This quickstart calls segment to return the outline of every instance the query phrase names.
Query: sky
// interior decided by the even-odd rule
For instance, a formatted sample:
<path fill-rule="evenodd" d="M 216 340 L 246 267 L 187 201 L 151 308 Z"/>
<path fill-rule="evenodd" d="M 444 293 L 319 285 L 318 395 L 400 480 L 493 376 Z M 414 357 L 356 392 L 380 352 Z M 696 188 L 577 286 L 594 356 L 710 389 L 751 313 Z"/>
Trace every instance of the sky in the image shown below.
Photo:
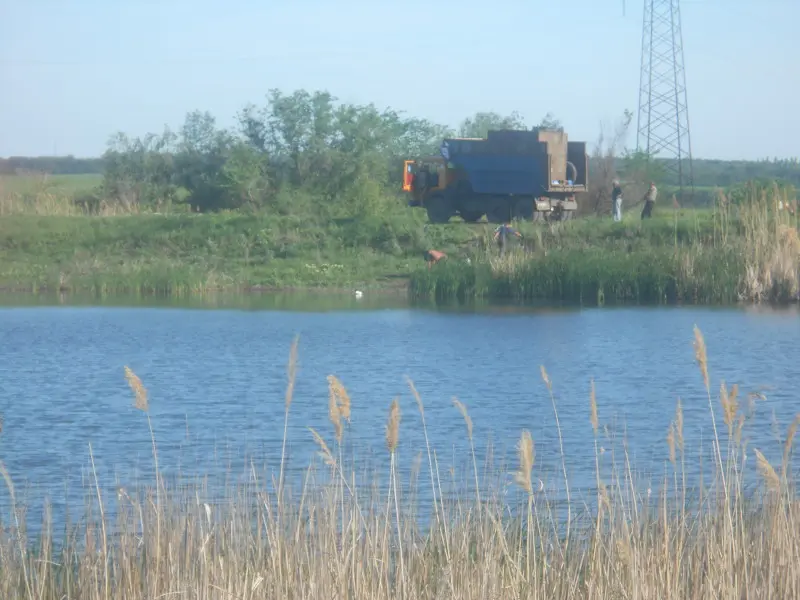
<path fill-rule="evenodd" d="M 601 129 L 613 127 L 625 110 L 638 111 L 643 0 L 621 0 L 452 0 L 392 2 L 381 0 L 0 0 L 0 156 L 68 155 L 99 156 L 113 133 L 121 131 L 134 136 L 179 127 L 189 110 L 209 110 L 223 127 L 234 127 L 236 113 L 248 103 L 263 104 L 268 90 L 327 90 L 343 102 L 370 103 L 453 126 L 478 111 L 520 112 L 532 126 L 549 112 L 561 120 L 571 140 L 595 141 Z M 681 5 L 692 152 L 698 158 L 751 159 L 800 157 L 800 62 L 800 0 L 685 0 Z M 626 145 L 636 147 L 636 117 Z"/>

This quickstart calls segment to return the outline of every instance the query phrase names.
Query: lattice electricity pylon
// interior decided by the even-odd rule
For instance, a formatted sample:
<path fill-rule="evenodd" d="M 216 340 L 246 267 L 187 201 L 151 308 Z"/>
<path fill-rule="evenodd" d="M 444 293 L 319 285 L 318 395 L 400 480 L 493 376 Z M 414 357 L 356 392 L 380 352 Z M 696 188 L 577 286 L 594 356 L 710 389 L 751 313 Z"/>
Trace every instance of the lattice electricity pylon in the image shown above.
<path fill-rule="evenodd" d="M 644 9 L 637 136 L 637 150 L 657 159 L 663 159 L 668 170 L 676 174 L 681 200 L 694 192 L 691 144 L 679 0 L 644 0 Z"/>

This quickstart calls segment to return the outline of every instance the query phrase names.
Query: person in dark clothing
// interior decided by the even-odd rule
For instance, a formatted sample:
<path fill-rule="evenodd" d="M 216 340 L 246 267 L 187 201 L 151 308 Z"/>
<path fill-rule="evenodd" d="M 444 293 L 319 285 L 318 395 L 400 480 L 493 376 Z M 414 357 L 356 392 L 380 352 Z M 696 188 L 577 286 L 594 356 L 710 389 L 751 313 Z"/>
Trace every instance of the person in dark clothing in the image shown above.
<path fill-rule="evenodd" d="M 619 180 L 614 180 L 613 183 L 612 194 L 612 198 L 613 220 L 619 223 L 622 219 L 622 210 L 623 192 Z"/>
<path fill-rule="evenodd" d="M 645 203 L 643 210 L 642 209 L 641 219 L 652 218 L 652 212 L 657 196 L 657 189 L 654 183 L 655 182 L 651 182 L 648 190 L 644 197 Z"/>
<path fill-rule="evenodd" d="M 508 236 L 513 235 L 521 239 L 522 235 L 508 224 L 503 224 L 496 228 L 493 238 L 497 241 L 501 256 L 504 254 Z"/>

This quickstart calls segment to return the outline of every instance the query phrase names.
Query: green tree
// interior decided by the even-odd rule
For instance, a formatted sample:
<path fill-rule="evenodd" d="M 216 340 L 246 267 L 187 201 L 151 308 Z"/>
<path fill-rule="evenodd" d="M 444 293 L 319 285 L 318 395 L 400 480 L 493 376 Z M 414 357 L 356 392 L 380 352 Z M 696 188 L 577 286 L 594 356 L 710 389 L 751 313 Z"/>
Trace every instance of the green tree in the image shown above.
<path fill-rule="evenodd" d="M 208 112 L 195 111 L 188 114 L 181 129 L 175 155 L 175 181 L 189 193 L 186 200 L 193 210 L 203 211 L 236 208 L 242 206 L 236 200 L 238 196 L 230 194 L 223 174 L 234 141 L 227 131 L 217 129 L 215 118 Z"/>
<path fill-rule="evenodd" d="M 123 133 L 118 133 L 110 139 L 108 149 L 104 155 L 105 172 L 101 189 L 104 196 L 113 198 L 128 207 L 139 205 L 160 208 L 168 208 L 176 198 L 177 188 L 174 182 L 175 165 L 172 150 L 177 136 L 166 128 L 162 135 L 149 134 L 141 138 L 130 138 Z"/>
<path fill-rule="evenodd" d="M 508 129 L 517 130 L 528 129 L 522 117 L 518 112 L 514 111 L 510 115 L 504 116 L 494 112 L 478 112 L 473 117 L 465 119 L 460 125 L 459 130 L 459 137 L 485 138 L 490 130 L 499 130 Z"/>

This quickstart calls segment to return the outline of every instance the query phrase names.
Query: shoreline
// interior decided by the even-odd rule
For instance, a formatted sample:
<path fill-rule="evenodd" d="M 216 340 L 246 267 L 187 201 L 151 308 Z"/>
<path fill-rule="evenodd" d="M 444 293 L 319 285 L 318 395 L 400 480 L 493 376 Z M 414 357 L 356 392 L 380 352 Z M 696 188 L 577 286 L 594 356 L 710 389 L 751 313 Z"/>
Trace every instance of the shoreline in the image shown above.
<path fill-rule="evenodd" d="M 629 308 L 697 308 L 720 309 L 764 309 L 775 310 L 800 308 L 800 298 L 795 298 L 782 302 L 773 300 L 724 302 L 719 303 L 670 301 L 654 302 L 613 299 L 598 303 L 542 298 L 525 298 L 489 295 L 460 298 L 453 297 L 441 298 L 413 295 L 410 278 L 406 278 L 401 284 L 351 287 L 333 286 L 274 286 L 216 287 L 197 290 L 174 292 L 117 288 L 101 291 L 88 287 L 70 287 L 64 286 L 60 288 L 0 286 L 0 302 L 16 297 L 30 299 L 61 296 L 81 299 L 86 297 L 161 299 L 199 299 L 216 296 L 247 298 L 285 296 L 350 299 L 368 301 L 375 298 L 405 300 L 412 304 L 465 307 L 486 306 L 551 308 L 569 307 L 598 309 Z M 354 292 L 360 288 L 364 296 L 356 296 Z"/>
<path fill-rule="evenodd" d="M 363 297 L 405 296 L 414 301 L 440 304 L 506 303 L 597 306 L 701 306 L 796 305 L 800 300 L 800 245 L 796 217 L 772 211 L 769 200 L 755 199 L 735 210 L 724 207 L 707 211 L 664 211 L 647 223 L 628 219 L 619 224 L 591 216 L 555 226 L 519 223 L 523 238 L 500 257 L 490 236 L 477 235 L 473 228 L 459 223 L 432 226 L 417 214 L 403 211 L 343 223 L 321 217 L 304 221 L 290 215 L 206 214 L 200 219 L 185 215 L 136 215 L 124 219 L 18 215 L 0 219 L 0 294 L 40 294 L 121 295 L 145 297 L 199 297 L 216 294 L 244 295 L 289 294 L 340 297 L 363 291 Z M 450 257 L 428 270 L 422 253 L 434 247 Z"/>
<path fill-rule="evenodd" d="M 207 294 L 231 294 L 248 295 L 288 293 L 307 293 L 323 295 L 337 295 L 352 294 L 360 288 L 364 291 L 385 295 L 396 294 L 409 291 L 409 277 L 404 275 L 402 283 L 387 285 L 375 285 L 371 283 L 367 285 L 347 287 L 341 286 L 300 285 L 292 286 L 266 286 L 262 285 L 242 286 L 213 286 L 204 288 L 200 290 L 183 291 L 179 293 L 151 290 L 146 291 L 134 288 L 111 288 L 102 293 L 110 295 L 172 296 L 201 296 Z M 22 286 L 0 285 L 0 295 L 80 294 L 97 293 L 96 287 L 62 286 L 55 288 L 45 286 Z"/>

